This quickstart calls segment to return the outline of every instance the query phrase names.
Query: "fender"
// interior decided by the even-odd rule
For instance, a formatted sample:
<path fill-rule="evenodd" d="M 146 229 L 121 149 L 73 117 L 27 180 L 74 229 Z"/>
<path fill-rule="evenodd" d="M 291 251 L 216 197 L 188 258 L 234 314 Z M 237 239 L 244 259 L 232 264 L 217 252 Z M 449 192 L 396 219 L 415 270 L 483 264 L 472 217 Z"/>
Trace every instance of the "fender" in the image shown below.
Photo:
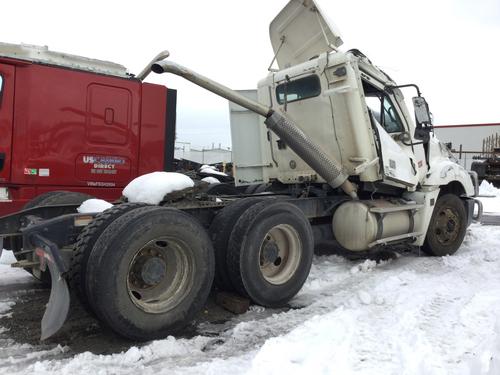
<path fill-rule="evenodd" d="M 428 188 L 434 186 L 444 186 L 454 181 L 455 181 L 461 184 L 465 192 L 466 196 L 470 197 L 474 196 L 475 193 L 473 184 L 469 174 L 462 166 L 450 160 L 443 159 L 432 165 L 424 180 L 422 182 L 423 187 Z"/>

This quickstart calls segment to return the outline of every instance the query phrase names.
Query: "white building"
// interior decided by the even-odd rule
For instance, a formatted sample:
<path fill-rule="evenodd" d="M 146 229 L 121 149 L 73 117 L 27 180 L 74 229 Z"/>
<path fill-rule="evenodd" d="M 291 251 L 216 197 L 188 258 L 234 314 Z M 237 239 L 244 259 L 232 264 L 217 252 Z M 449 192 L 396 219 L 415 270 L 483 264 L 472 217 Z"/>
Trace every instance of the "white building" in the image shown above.
<path fill-rule="evenodd" d="M 227 163 L 232 162 L 232 151 L 229 149 L 225 149 L 220 147 L 216 148 L 204 148 L 198 149 L 192 148 L 190 143 L 184 142 L 176 142 L 174 154 L 174 158 L 180 160 L 185 160 L 196 163 L 201 164 L 212 164 Z"/>

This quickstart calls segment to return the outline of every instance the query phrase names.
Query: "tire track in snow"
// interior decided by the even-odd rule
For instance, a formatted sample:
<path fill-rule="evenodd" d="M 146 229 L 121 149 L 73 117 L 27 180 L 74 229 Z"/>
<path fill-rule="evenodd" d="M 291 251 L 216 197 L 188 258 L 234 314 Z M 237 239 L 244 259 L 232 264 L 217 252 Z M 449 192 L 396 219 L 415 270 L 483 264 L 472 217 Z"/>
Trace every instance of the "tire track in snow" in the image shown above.
<path fill-rule="evenodd" d="M 8 373 L 49 373 L 53 371 L 73 373 L 96 371 L 124 374 L 135 373 L 139 370 L 144 374 L 160 372 L 167 368 L 172 372 L 195 373 L 205 370 L 235 366 L 242 372 L 251 368 L 255 353 L 265 353 L 268 340 L 278 337 L 287 338 L 313 319 L 332 316 L 332 312 L 349 326 L 345 327 L 349 333 L 342 345 L 348 349 L 349 357 L 345 361 L 353 371 L 366 374 L 430 374 L 458 368 L 466 359 L 465 354 L 477 350 L 479 344 L 494 322 L 494 313 L 485 313 L 487 303 L 500 305 L 494 295 L 486 302 L 474 295 L 494 284 L 500 287 L 500 281 L 497 270 L 500 263 L 490 249 L 497 244 L 481 242 L 481 231 L 485 234 L 490 233 L 480 228 L 478 235 L 468 237 L 464 247 L 454 258 L 420 258 L 411 253 L 392 262 L 374 267 L 370 262 L 350 262 L 334 256 L 316 257 L 310 278 L 291 306 L 300 308 L 283 311 L 257 309 L 223 324 L 205 324 L 198 327 L 203 336 L 190 339 L 168 339 L 156 341 L 141 348 L 133 348 L 125 353 L 108 356 L 100 356 L 84 353 L 72 359 L 61 359 L 60 354 L 46 353 L 40 358 L 46 359 L 36 364 L 19 362 L 8 364 L 5 368 Z M 328 349 L 333 353 L 340 351 L 340 347 L 334 346 Z M 478 313 L 484 313 L 484 318 L 477 319 Z"/>

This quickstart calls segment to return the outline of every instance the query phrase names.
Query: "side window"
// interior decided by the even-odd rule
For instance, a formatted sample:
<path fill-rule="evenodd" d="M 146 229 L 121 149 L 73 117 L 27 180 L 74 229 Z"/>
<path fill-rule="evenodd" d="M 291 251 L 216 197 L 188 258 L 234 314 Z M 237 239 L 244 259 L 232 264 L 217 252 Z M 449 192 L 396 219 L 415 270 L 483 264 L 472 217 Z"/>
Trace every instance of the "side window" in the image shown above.
<path fill-rule="evenodd" d="M 388 96 L 384 96 L 383 101 L 383 126 L 388 133 L 403 132 L 403 127 L 401 121 L 397 113 L 395 108 L 389 99 Z"/>
<path fill-rule="evenodd" d="M 367 106 L 376 120 L 379 124 L 382 124 L 381 116 L 382 110 L 382 103 L 380 97 L 376 96 L 366 96 L 365 98 Z"/>
<path fill-rule="evenodd" d="M 380 93 L 372 93 L 366 94 L 366 103 L 368 107 L 379 124 L 389 133 L 393 133 L 405 131 L 402 129 L 404 129 L 400 118 L 395 108 L 387 95 L 383 93 L 379 92 Z"/>
<path fill-rule="evenodd" d="M 319 77 L 315 75 L 311 75 L 306 77 L 291 81 L 283 83 L 277 86 L 276 91 L 276 95 L 278 103 L 281 104 L 302 100 L 320 95 L 321 91 L 321 87 Z"/>

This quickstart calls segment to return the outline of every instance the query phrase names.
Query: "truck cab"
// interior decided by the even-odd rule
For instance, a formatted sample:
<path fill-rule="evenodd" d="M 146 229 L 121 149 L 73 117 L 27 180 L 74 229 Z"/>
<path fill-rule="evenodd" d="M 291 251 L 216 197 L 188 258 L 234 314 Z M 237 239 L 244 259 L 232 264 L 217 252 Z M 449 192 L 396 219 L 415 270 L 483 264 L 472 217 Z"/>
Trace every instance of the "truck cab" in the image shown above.
<path fill-rule="evenodd" d="M 122 188 L 133 178 L 144 173 L 172 168 L 175 132 L 175 114 L 176 92 L 160 85 L 145 83 L 128 73 L 126 68 L 118 64 L 50 51 L 47 47 L 0 43 L 0 216 L 19 210 L 34 197 L 47 192 L 57 190 L 75 191 L 111 201 L 120 197 Z"/>
<path fill-rule="evenodd" d="M 435 203 L 440 196 L 451 193 L 461 197 L 469 216 L 473 210 L 471 197 L 477 193 L 468 172 L 454 161 L 446 148 L 434 135 L 429 107 L 415 84 L 399 85 L 358 50 L 341 51 L 342 39 L 339 32 L 313 0 L 299 1 L 291 0 L 270 24 L 270 37 L 279 69 L 270 69 L 268 75 L 260 81 L 254 97 L 259 101 L 294 122 L 303 134 L 322 151 L 341 165 L 344 172 L 356 186 L 361 200 L 367 199 L 368 205 L 377 196 L 386 202 L 396 197 L 423 206 L 413 211 L 411 231 L 417 246 L 423 246 Z M 264 118 L 233 104 L 231 108 L 231 121 L 236 184 L 272 184 L 321 186 L 326 180 L 275 133 L 266 128 Z M 413 114 L 408 110 L 402 91 L 416 90 Z M 258 150 L 258 157 L 252 156 L 252 150 Z M 351 225 L 358 225 L 353 218 Z M 355 211 L 354 204 L 349 211 Z"/>

